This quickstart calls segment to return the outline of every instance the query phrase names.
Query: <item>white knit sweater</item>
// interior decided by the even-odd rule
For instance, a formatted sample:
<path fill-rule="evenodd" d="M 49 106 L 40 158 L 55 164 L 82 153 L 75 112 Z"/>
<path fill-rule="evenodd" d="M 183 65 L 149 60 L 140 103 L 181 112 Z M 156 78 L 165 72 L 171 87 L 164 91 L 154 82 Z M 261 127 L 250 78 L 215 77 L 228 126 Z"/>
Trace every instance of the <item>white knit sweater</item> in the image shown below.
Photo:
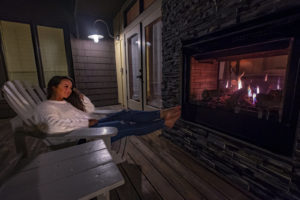
<path fill-rule="evenodd" d="M 95 107 L 94 105 L 87 96 L 83 95 L 83 104 L 85 108 L 85 110 L 87 113 L 91 113 L 95 111 Z"/>
<path fill-rule="evenodd" d="M 69 103 L 65 101 L 47 100 L 38 105 L 33 116 L 35 124 L 44 132 L 47 133 L 52 134 L 71 131 L 79 128 L 88 127 L 89 122 L 89 118 L 90 118 L 88 114 L 76 108 Z"/>

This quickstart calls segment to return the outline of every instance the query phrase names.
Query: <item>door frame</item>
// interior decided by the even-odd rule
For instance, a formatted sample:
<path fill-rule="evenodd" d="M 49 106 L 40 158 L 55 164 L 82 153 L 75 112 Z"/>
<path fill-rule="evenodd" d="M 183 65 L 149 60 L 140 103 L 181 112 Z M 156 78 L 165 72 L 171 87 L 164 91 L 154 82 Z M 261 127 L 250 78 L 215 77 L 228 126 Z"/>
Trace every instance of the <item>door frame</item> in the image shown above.
<path fill-rule="evenodd" d="M 124 34 L 125 35 L 124 40 L 125 44 L 126 70 L 126 77 L 127 85 L 126 83 L 127 98 L 127 102 L 128 108 L 136 110 L 143 110 L 143 67 L 142 56 L 143 58 L 142 50 L 142 46 L 141 27 L 141 23 L 139 23 L 134 26 L 134 27 Z M 138 44 L 138 52 L 140 55 L 139 59 L 140 67 L 139 73 L 141 73 L 137 76 L 141 76 L 139 83 L 140 85 L 140 95 L 139 93 L 140 100 L 139 102 L 132 99 L 130 99 L 130 91 L 129 72 L 129 66 L 128 47 L 129 47 L 128 43 L 128 39 L 137 34 L 139 43 Z"/>

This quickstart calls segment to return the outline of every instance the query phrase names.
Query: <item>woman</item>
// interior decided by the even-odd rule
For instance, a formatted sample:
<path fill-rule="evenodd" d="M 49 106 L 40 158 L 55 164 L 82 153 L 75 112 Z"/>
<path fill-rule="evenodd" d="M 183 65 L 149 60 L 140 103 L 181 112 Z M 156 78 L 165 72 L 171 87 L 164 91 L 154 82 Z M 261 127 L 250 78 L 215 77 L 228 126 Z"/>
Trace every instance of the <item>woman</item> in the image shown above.
<path fill-rule="evenodd" d="M 38 105 L 34 117 L 36 125 L 44 132 L 51 134 L 66 132 L 85 127 L 102 127 L 107 126 L 116 127 L 118 130 L 118 134 L 112 138 L 112 142 L 129 135 L 143 135 L 165 127 L 172 128 L 177 120 L 179 119 L 181 113 L 180 106 L 160 111 L 139 111 L 125 110 L 111 115 L 101 120 L 91 119 L 90 115 L 86 111 L 82 98 L 78 92 L 73 92 L 73 81 L 71 78 L 64 76 L 55 76 L 48 82 L 47 93 L 47 100 Z"/>

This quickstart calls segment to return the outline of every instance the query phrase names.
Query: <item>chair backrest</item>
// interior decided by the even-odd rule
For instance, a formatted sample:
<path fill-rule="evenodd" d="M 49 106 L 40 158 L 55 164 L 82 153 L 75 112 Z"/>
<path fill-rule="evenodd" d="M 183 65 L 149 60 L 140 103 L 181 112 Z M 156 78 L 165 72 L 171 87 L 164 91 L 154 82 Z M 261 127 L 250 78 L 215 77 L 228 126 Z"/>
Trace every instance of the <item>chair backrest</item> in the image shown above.
<path fill-rule="evenodd" d="M 36 106 L 46 99 L 46 95 L 43 91 L 43 90 L 38 87 L 31 87 L 28 83 L 17 80 L 12 80 L 14 81 L 7 81 L 4 85 L 2 89 L 4 97 L 7 102 L 23 121 L 26 125 L 31 126 L 32 124 L 31 118 L 34 110 Z"/>

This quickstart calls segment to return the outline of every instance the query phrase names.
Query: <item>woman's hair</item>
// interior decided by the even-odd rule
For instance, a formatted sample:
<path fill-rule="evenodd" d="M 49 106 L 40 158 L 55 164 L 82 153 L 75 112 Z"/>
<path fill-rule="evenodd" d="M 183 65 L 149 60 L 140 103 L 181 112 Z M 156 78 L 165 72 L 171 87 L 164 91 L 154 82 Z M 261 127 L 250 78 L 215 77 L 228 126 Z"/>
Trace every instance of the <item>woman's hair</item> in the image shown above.
<path fill-rule="evenodd" d="M 66 99 L 65 100 L 72 104 L 75 107 L 80 110 L 85 111 L 83 112 L 87 111 L 85 109 L 84 103 L 83 105 L 83 100 L 80 95 L 81 94 L 75 91 L 73 89 L 72 92 L 68 98 Z"/>
<path fill-rule="evenodd" d="M 53 76 L 49 81 L 47 87 L 47 99 L 50 99 L 53 94 L 53 87 L 57 87 L 60 83 L 62 80 L 66 79 L 71 81 L 73 87 L 74 83 L 73 79 L 67 76 Z M 70 103 L 75 107 L 80 110 L 85 111 L 85 108 L 82 100 L 79 93 L 74 91 L 72 88 L 72 92 L 68 98 L 66 99 L 65 100 Z"/>

